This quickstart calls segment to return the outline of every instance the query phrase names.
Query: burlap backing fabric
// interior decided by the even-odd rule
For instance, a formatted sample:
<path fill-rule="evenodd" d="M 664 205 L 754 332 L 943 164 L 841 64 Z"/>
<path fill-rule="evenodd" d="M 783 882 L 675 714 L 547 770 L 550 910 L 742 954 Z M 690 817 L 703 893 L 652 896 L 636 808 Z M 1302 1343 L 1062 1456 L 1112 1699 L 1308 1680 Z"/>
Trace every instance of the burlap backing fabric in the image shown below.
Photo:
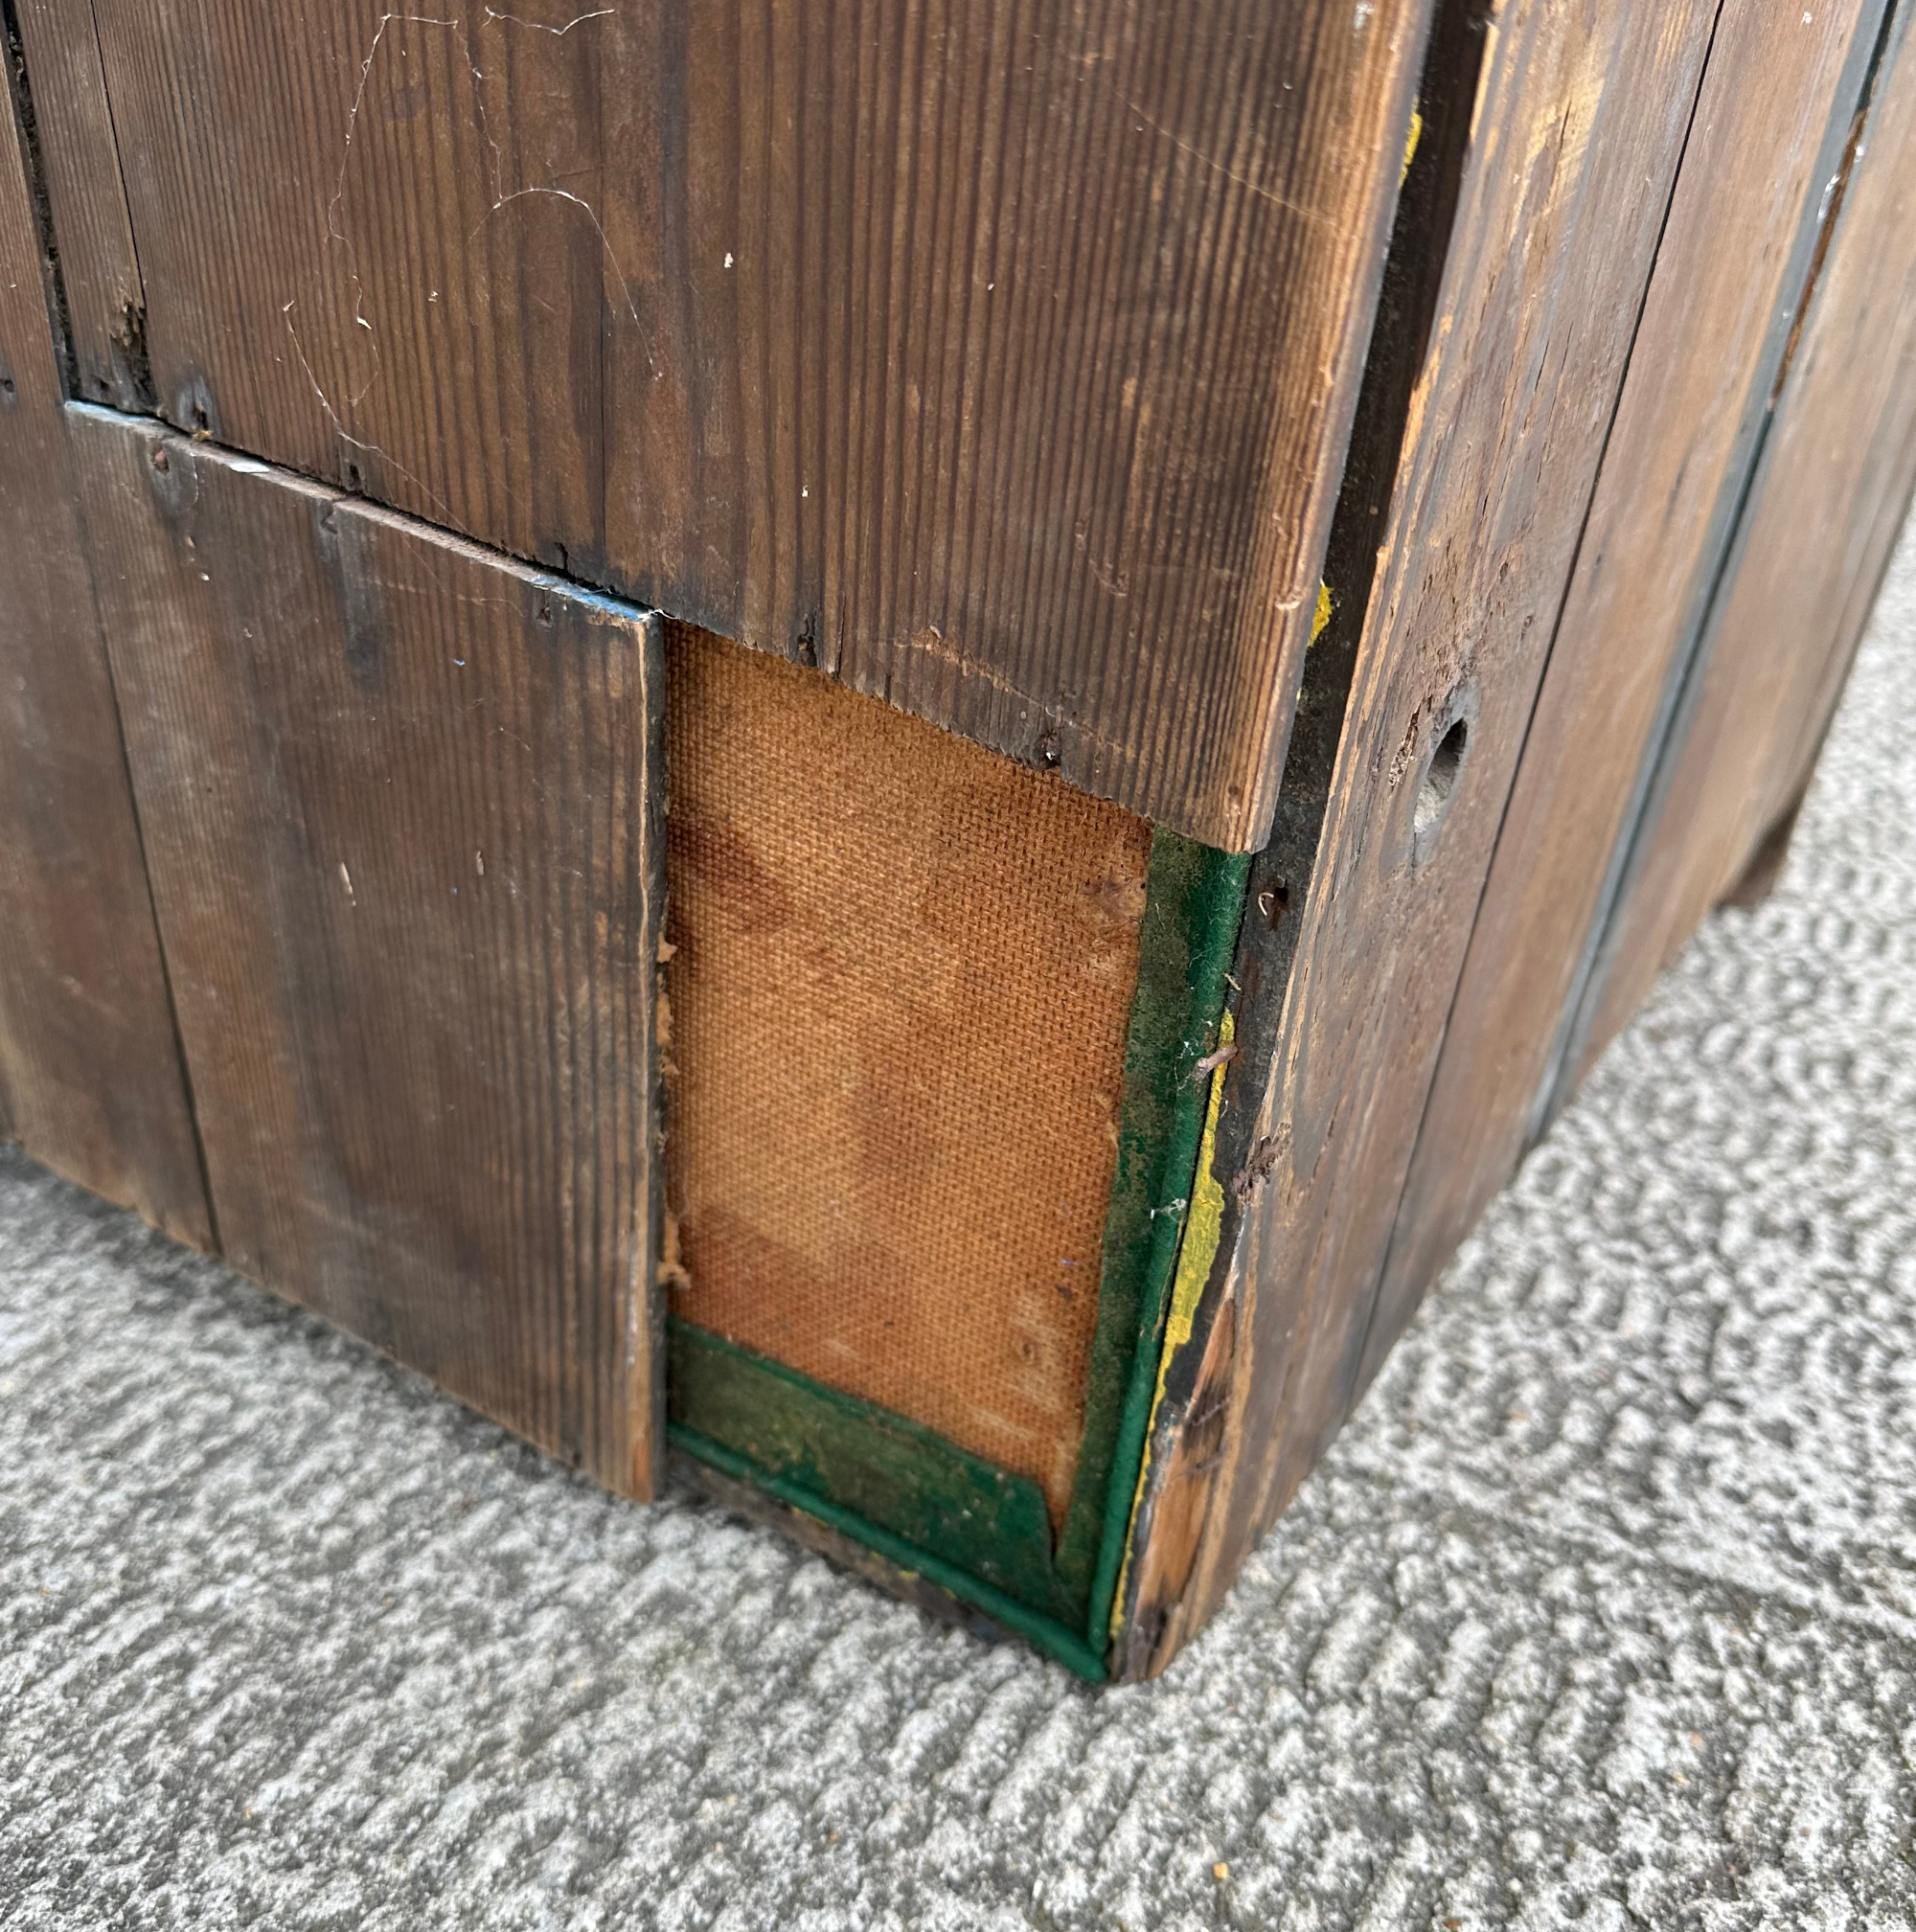
<path fill-rule="evenodd" d="M 1056 1520 L 1067 1503 L 1079 1443 L 1150 848 L 1147 823 L 806 671 L 676 625 L 667 636 L 668 932 L 667 1172 L 682 1273 L 673 1284 L 673 1311 L 837 1389 L 879 1403 L 1041 1485 Z"/>

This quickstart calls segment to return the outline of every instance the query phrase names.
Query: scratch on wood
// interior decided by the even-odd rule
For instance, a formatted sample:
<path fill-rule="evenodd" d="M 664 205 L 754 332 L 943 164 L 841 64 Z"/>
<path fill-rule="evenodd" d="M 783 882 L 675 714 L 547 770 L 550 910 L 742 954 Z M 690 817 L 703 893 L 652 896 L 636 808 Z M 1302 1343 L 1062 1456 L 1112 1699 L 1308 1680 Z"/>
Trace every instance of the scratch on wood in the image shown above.
<path fill-rule="evenodd" d="M 357 409 L 378 379 L 382 365 L 376 329 L 365 313 L 365 294 L 355 245 L 340 223 L 353 148 L 373 71 L 387 32 L 394 23 L 447 30 L 454 34 L 472 85 L 473 105 L 480 133 L 490 154 L 487 212 L 467 235 L 468 244 L 490 219 L 512 202 L 542 195 L 581 208 L 591 224 L 618 288 L 620 303 L 638 333 L 654 381 L 662 377 L 630 286 L 596 208 L 582 196 L 546 182 L 506 187 L 504 154 L 489 119 L 484 91 L 487 76 L 475 57 L 465 19 L 391 10 L 379 15 L 364 57 L 348 115 L 339 169 L 326 216 L 327 240 L 345 248 L 353 297 L 353 322 L 367 333 L 373 359 L 372 373 L 345 400 L 346 410 Z M 354 447 L 376 456 L 422 490 L 449 517 L 450 508 L 422 478 L 399 466 L 380 445 L 352 435 L 316 375 L 293 319 L 297 295 L 281 306 L 303 369 L 320 405 L 338 435 Z M 607 8 L 584 12 L 557 28 L 486 7 L 487 19 L 562 36 L 586 21 L 612 16 L 618 10 Z"/>
<path fill-rule="evenodd" d="M 1175 134 L 1128 98 L 1127 108 L 1143 124 L 1188 156 L 1261 199 L 1320 225 L 1334 227 L 1335 223 L 1325 212 L 1296 201 L 1252 179 Z"/>

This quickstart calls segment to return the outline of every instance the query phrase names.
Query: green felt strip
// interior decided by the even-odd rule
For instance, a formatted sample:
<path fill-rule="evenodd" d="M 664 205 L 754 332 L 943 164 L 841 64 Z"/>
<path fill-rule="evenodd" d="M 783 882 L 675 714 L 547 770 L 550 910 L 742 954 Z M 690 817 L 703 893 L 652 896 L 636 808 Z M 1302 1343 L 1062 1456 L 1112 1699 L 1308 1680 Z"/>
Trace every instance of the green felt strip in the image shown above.
<path fill-rule="evenodd" d="M 1085 1633 L 1102 1650 L 1128 1534 L 1170 1296 L 1208 1099 L 1208 1082 L 1193 1076 L 1198 1061 L 1215 1049 L 1249 874 L 1250 854 L 1225 854 L 1160 830 L 1153 836 L 1138 991 L 1134 1001 L 1116 1170 L 1107 1219 L 1083 1450 L 1057 1566 L 1071 1576 L 1091 1557 Z"/>
<path fill-rule="evenodd" d="M 1103 1647 L 1092 1648 L 1074 1628 L 1029 1607 L 967 1572 L 786 1477 L 766 1471 L 751 1460 L 684 1425 L 673 1422 L 667 1431 L 673 1445 L 825 1524 L 871 1549 L 904 1571 L 920 1575 L 963 1601 L 970 1602 L 1048 1655 L 1093 1682 L 1103 1681 L 1106 1674 Z"/>
<path fill-rule="evenodd" d="M 1105 1237 L 1081 1450 L 1070 1502 L 1055 1554 L 1044 1499 L 1037 1485 L 972 1455 L 928 1429 L 675 1319 L 669 1323 L 668 1406 L 673 1437 L 681 1446 L 940 1583 L 1087 1676 L 1102 1677 L 1112 1593 L 1122 1565 L 1168 1307 L 1202 1127 L 1208 1082 L 1193 1077 L 1197 1062 L 1215 1048 L 1251 861 L 1154 830 L 1120 1109 L 1118 1147 Z"/>
<path fill-rule="evenodd" d="M 976 1457 L 908 1419 L 829 1387 L 675 1317 L 668 1325 L 668 1419 L 748 1460 L 755 1469 L 895 1534 L 920 1553 L 936 1552 L 945 1561 L 1042 1613 L 1058 1609 L 1047 1507 L 1038 1485 Z"/>

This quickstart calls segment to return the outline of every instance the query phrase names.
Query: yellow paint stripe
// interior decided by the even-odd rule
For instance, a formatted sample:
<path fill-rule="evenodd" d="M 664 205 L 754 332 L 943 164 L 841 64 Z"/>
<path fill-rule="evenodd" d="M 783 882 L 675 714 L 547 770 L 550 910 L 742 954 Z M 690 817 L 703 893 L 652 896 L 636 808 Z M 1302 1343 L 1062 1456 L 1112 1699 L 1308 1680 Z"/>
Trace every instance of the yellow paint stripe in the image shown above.
<path fill-rule="evenodd" d="M 1110 1635 L 1115 1640 L 1121 1624 L 1138 1513 L 1150 1475 L 1152 1439 L 1174 1354 L 1191 1341 L 1196 1314 L 1220 1242 L 1224 1203 L 1223 1187 L 1214 1171 L 1218 1122 L 1228 1061 L 1213 1070 L 1192 1196 L 1185 1216 L 1138 1481 L 1134 1494 L 1124 1559 L 1112 1602 Z M 1220 1017 L 1219 1051 L 1230 1047 L 1234 1036 L 1234 1016 L 1227 1009 Z"/>

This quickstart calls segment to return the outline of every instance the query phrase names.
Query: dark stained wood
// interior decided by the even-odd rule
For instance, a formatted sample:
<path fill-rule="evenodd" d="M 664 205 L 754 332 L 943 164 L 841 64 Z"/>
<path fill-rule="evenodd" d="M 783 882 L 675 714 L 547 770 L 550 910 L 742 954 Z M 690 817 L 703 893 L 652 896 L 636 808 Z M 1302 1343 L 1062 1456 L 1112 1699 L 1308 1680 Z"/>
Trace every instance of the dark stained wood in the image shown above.
<path fill-rule="evenodd" d="M 1654 976 L 1715 901 L 1731 893 L 1793 817 L 1916 485 L 1916 49 L 1905 9 L 1878 77 L 1875 99 L 1767 447 L 1754 496 L 1686 706 L 1626 875 L 1626 890 L 1603 952 L 1572 1066 L 1581 1074 L 1648 992 Z"/>
<path fill-rule="evenodd" d="M 159 407 L 172 420 L 827 671 L 1216 846 L 1248 848 L 1268 825 L 1398 180 L 1428 0 L 1217 0 L 1177 8 L 1131 0 L 809 0 L 807 5 L 450 4 L 402 11 L 367 0 L 155 9 L 148 0 L 95 0 L 132 217 Z M 68 168 L 51 168 L 57 227 L 69 221 Z"/>
<path fill-rule="evenodd" d="M 1722 15 L 1595 494 L 1443 1040 L 1359 1373 L 1368 1381 L 1427 1285 L 1540 1130 L 1554 1085 L 1566 1016 L 1660 737 L 1674 680 L 1680 678 L 1726 551 L 1814 252 L 1829 182 L 1840 168 L 1882 20 L 1882 0 L 1829 0 L 1812 10 L 1733 6 Z"/>
<path fill-rule="evenodd" d="M 75 408 L 72 436 L 151 875 L 226 1257 L 624 1493 L 650 1494 L 657 1464 L 660 1356 L 654 1342 L 653 1008 L 658 913 L 658 622 L 316 485 L 129 419 Z"/>
<path fill-rule="evenodd" d="M 33 87 L 36 155 L 50 201 L 58 205 L 57 239 L 73 364 L 71 381 L 78 396 L 124 409 L 144 410 L 152 402 L 145 345 L 145 302 L 114 136 L 91 0 L 15 0 L 18 30 Z"/>
<path fill-rule="evenodd" d="M 109 680 L 67 470 L 58 376 L 38 237 L 11 110 L 0 102 L 0 1124 L 39 1160 L 113 1201 L 133 1207 L 175 1239 L 204 1248 L 212 1238 Z"/>
<path fill-rule="evenodd" d="M 1440 0 L 1419 82 L 1420 135 L 1404 177 L 1326 562 L 1326 580 L 1336 588 L 1308 655 L 1271 839 L 1254 860 L 1237 955 L 1236 1043 L 1244 1076 L 1226 1080 L 1218 1125 L 1213 1172 L 1238 1179 L 1224 1202 L 1226 1232 L 1193 1324 L 1206 1343 L 1174 1353 L 1153 1414 L 1144 1482 L 1130 1530 L 1132 1559 L 1112 1671 L 1129 1679 L 1160 1671 L 1190 1629 L 1179 1614 L 1212 1494 L 1224 1473 L 1223 1435 L 1234 1366 L 1236 1305 L 1224 1295 L 1229 1255 L 1250 1173 L 1269 1149 L 1257 1142 L 1258 1105 L 1275 1054 L 1305 898 L 1331 794 L 1368 602 L 1391 507 L 1408 415 L 1436 318 L 1488 34 L 1485 0 Z"/>
<path fill-rule="evenodd" d="M 1310 878 L 1273 1065 L 1233 1068 L 1237 1080 L 1267 1080 L 1248 1155 L 1229 1190 L 1243 1205 L 1218 1299 L 1234 1309 L 1237 1341 L 1222 1461 L 1189 1580 L 1155 1648 L 1165 1652 L 1200 1621 L 1343 1419 L 1356 1384 L 1371 1302 L 1448 1008 L 1520 750 L 1551 627 L 1565 591 L 1718 10 L 1654 0 L 1578 10 L 1515 0 L 1498 12 L 1484 69 L 1433 344 L 1414 402 L 1377 587 L 1369 605 L 1316 864 Z"/>

